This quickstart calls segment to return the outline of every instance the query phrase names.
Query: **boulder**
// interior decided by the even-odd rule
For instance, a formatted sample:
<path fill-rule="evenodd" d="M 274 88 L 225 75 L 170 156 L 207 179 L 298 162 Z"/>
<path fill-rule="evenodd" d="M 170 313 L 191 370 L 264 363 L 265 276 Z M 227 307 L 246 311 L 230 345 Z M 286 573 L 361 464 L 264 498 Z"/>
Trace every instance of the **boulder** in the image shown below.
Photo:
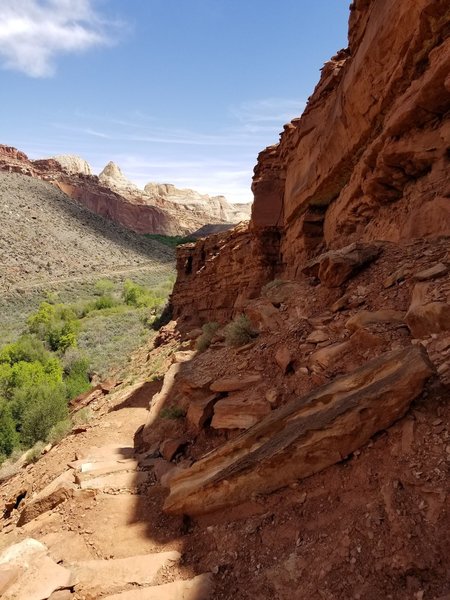
<path fill-rule="evenodd" d="M 174 458 L 178 451 L 179 451 L 189 442 L 184 438 L 177 438 L 175 439 L 168 439 L 163 442 L 160 447 L 160 452 L 162 456 L 166 461 L 170 461 Z"/>
<path fill-rule="evenodd" d="M 281 370 L 283 374 L 286 374 L 288 368 L 292 361 L 292 356 L 290 350 L 285 346 L 280 346 L 276 351 L 275 356 L 275 360 L 277 364 Z"/>
<path fill-rule="evenodd" d="M 448 270 L 447 266 L 442 263 L 438 263 L 425 270 L 419 272 L 414 275 L 414 279 L 417 281 L 425 281 L 436 278 L 441 277 L 447 274 Z"/>
<path fill-rule="evenodd" d="M 20 515 L 17 525 L 22 526 L 44 513 L 54 508 L 68 499 L 74 496 L 76 488 L 74 484 L 74 476 L 72 471 L 66 471 L 56 478 L 32 499 L 26 503 Z"/>
<path fill-rule="evenodd" d="M 203 399 L 195 400 L 190 402 L 186 417 L 187 422 L 195 429 L 199 430 L 204 427 L 205 423 L 212 418 L 214 410 L 214 405 L 218 397 L 217 394 L 210 394 Z"/>
<path fill-rule="evenodd" d="M 365 326 L 380 323 L 404 323 L 405 315 L 403 312 L 394 310 L 387 309 L 385 310 L 373 311 L 373 312 L 366 310 L 361 311 L 351 317 L 346 323 L 346 328 L 351 331 L 354 331 Z"/>
<path fill-rule="evenodd" d="M 214 598 L 214 585 L 213 580 L 210 574 L 206 573 L 189 579 L 177 580 L 172 582 L 154 586 L 137 588 L 104 597 L 104 600 L 209 600 Z"/>
<path fill-rule="evenodd" d="M 348 349 L 350 345 L 350 341 L 346 341 L 333 344 L 315 351 L 309 358 L 308 362 L 310 367 L 314 367 L 327 368 L 339 357 Z"/>
<path fill-rule="evenodd" d="M 242 394 L 236 394 L 220 400 L 215 405 L 214 410 L 214 414 L 211 425 L 214 429 L 248 429 L 257 423 L 271 411 L 271 407 L 269 402 L 262 398 L 256 398 L 252 395 Z"/>
<path fill-rule="evenodd" d="M 260 374 L 250 374 L 244 375 L 228 376 L 214 381 L 210 386 L 210 390 L 214 392 L 232 392 L 247 389 L 260 382 L 262 378 Z"/>
<path fill-rule="evenodd" d="M 369 362 L 359 369 L 315 390 L 306 396 L 297 399 L 274 411 L 257 424 L 238 437 L 208 454 L 189 468 L 174 476 L 170 484 L 170 493 L 164 505 L 165 512 L 176 514 L 202 514 L 246 501 L 253 494 L 267 493 L 309 476 L 343 459 L 366 443 L 375 433 L 388 427 L 406 413 L 411 402 L 422 392 L 425 383 L 434 371 L 423 346 L 411 346 L 406 349 L 387 353 Z"/>
<path fill-rule="evenodd" d="M 321 283 L 331 288 L 338 287 L 354 275 L 355 273 L 374 260 L 381 254 L 382 248 L 380 245 L 372 244 L 365 244 L 356 242 L 339 250 L 327 252 L 308 262 L 302 270 L 305 275 L 318 277 Z"/>
<path fill-rule="evenodd" d="M 279 330 L 283 322 L 279 311 L 271 302 L 263 298 L 252 302 L 245 308 L 245 313 L 253 324 L 260 330 L 271 331 Z"/>
<path fill-rule="evenodd" d="M 2 600 L 46 600 L 55 591 L 59 589 L 68 588 L 72 585 L 72 575 L 69 570 L 59 565 L 48 556 L 48 551 L 45 545 L 31 538 L 26 539 L 5 549 L 0 555 L 0 584 L 3 588 L 2 593 Z"/>
<path fill-rule="evenodd" d="M 329 335 L 323 330 L 318 329 L 314 331 L 306 338 L 306 342 L 309 343 L 321 343 L 329 340 Z"/>
<path fill-rule="evenodd" d="M 91 592 L 100 594 L 109 593 L 123 589 L 128 583 L 140 586 L 152 585 L 161 570 L 171 568 L 181 557 L 180 552 L 174 551 L 152 554 L 134 556 L 109 560 L 90 560 L 77 563 L 72 568 L 76 592 L 85 594 Z"/>
<path fill-rule="evenodd" d="M 421 338 L 426 337 L 432 334 L 450 330 L 450 304 L 443 302 L 428 301 L 428 284 L 420 283 L 415 286 L 413 290 L 411 303 L 405 318 L 407 324 L 412 334 L 416 338 Z"/>

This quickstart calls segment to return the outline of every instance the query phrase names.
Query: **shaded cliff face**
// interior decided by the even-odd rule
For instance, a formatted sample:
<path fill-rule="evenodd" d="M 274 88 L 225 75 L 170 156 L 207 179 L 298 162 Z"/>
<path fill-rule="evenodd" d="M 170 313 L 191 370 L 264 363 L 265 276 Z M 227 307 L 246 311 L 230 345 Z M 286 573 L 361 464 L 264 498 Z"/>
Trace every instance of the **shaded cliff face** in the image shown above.
<path fill-rule="evenodd" d="M 193 323 L 211 320 L 226 321 L 234 310 L 242 308 L 247 299 L 257 296 L 263 284 L 274 277 L 278 267 L 280 236 L 278 229 L 268 227 L 255 234 L 249 231 L 247 224 L 241 224 L 232 230 L 207 237 L 194 244 L 189 244 L 179 247 L 177 254 L 177 280 L 172 297 L 174 309 L 174 318 L 184 317 Z"/>
<path fill-rule="evenodd" d="M 260 237 L 267 228 L 279 230 L 279 252 L 273 264 L 273 273 L 285 278 L 296 278 L 306 261 L 326 250 L 341 248 L 355 241 L 385 240 L 398 243 L 416 238 L 450 234 L 450 185 L 448 176 L 450 137 L 450 53 L 449 26 L 450 10 L 447 0 L 400 0 L 393 2 L 382 0 L 355 0 L 350 9 L 349 48 L 340 51 L 324 65 L 321 77 L 302 116 L 286 125 L 278 143 L 260 152 L 253 179 L 254 200 L 249 236 Z M 215 287 L 217 298 L 222 298 L 226 289 L 228 317 L 236 312 L 243 298 L 252 296 L 257 286 L 264 283 L 259 272 L 253 278 L 250 272 L 256 256 L 248 254 L 239 273 L 237 268 L 222 280 L 219 272 L 214 285 L 209 261 L 234 263 L 233 236 L 227 233 L 215 245 L 221 247 L 220 256 L 206 256 L 206 266 L 191 276 L 191 286 L 198 291 Z M 182 251 L 180 256 L 196 265 L 205 247 L 202 243 Z M 183 301 L 178 292 L 184 284 L 185 275 L 181 272 L 174 299 Z M 217 300 L 217 314 L 223 316 L 223 301 Z M 214 300 L 209 300 L 211 317 Z"/>
<path fill-rule="evenodd" d="M 167 235 L 184 235 L 194 233 L 205 225 L 220 224 L 229 228 L 234 224 L 250 216 L 250 205 L 232 205 L 223 197 L 211 197 L 199 194 L 192 190 L 181 190 L 169 185 L 154 184 L 155 189 L 142 190 L 125 178 L 116 164 L 110 162 L 99 176 L 92 175 L 88 163 L 78 157 L 67 155 L 47 159 L 30 161 L 25 154 L 11 147 L 0 145 L 0 171 L 13 172 L 49 181 L 73 199 L 93 212 L 109 219 L 137 233 L 153 233 Z"/>
<path fill-rule="evenodd" d="M 320 244 L 336 249 L 356 240 L 380 239 L 393 241 L 450 232 L 450 189 L 448 181 L 450 126 L 448 115 L 450 104 L 450 41 L 447 36 L 450 10 L 446 0 L 427 0 L 388 2 L 377 0 L 358 0 L 351 6 L 349 48 L 340 52 L 323 66 L 321 78 L 302 117 L 285 126 L 279 144 L 266 149 L 259 156 L 253 183 L 255 199 L 252 215 L 254 229 L 276 225 L 284 228 L 283 255 L 289 274 L 293 274 L 299 258 L 312 255 Z"/>

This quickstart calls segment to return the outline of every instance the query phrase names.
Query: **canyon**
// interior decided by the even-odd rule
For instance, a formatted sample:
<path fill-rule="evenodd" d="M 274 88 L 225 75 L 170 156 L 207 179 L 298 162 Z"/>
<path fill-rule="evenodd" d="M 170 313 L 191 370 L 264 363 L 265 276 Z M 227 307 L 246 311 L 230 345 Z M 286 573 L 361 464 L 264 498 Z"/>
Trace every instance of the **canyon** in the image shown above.
<path fill-rule="evenodd" d="M 248 220 L 250 213 L 250 204 L 230 204 L 224 196 L 211 197 L 189 189 L 179 189 L 170 184 L 160 184 L 150 183 L 141 189 L 126 178 L 116 164 L 109 162 L 98 176 L 94 175 L 88 163 L 79 157 L 70 155 L 60 155 L 49 159 L 31 160 L 22 152 L 12 147 L 0 145 L 0 171 L 21 174 L 49 182 L 79 204 L 92 212 L 108 219 L 136 233 L 143 234 L 147 233 L 173 236 L 194 234 L 204 226 L 219 225 L 226 229 L 243 220 Z"/>
<path fill-rule="evenodd" d="M 123 381 L 110 383 L 72 402 L 73 411 L 92 406 L 94 421 L 47 450 L 39 461 L 7 479 L 0 491 L 4 507 L 0 545 L 0 582 L 10 600 L 25 599 L 43 561 L 53 578 L 37 600 L 182 598 L 186 600 L 276 598 L 324 600 L 448 600 L 450 593 L 450 401 L 450 154 L 450 8 L 445 0 L 355 0 L 350 7 L 349 46 L 328 61 L 302 116 L 285 125 L 279 143 L 260 152 L 254 172 L 251 220 L 177 248 L 177 278 L 171 298 L 171 312 L 153 344 L 131 357 L 132 373 Z M 131 198 L 135 193 L 113 164 L 99 178 Z M 173 187 L 150 184 L 147 193 L 178 203 L 180 195 Z M 28 570 L 17 564 L 27 538 L 34 549 Z M 14 149 L 4 149 L 9 164 L 26 165 L 26 159 Z M 53 183 L 75 197 L 68 174 Z M 30 166 L 42 179 L 49 162 Z M 214 214 L 223 215 L 222 200 L 216 200 Z M 85 172 L 77 180 L 93 177 Z"/>

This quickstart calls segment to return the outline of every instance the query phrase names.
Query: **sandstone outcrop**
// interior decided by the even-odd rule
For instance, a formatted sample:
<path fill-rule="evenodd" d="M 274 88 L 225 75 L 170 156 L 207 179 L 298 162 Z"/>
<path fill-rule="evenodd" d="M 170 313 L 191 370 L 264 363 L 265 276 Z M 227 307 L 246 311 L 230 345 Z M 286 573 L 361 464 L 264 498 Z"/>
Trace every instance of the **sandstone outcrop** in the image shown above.
<path fill-rule="evenodd" d="M 185 471 L 175 475 L 170 482 L 170 494 L 165 503 L 165 509 L 170 512 L 194 515 L 223 508 L 244 501 L 252 494 L 267 493 L 306 477 L 344 458 L 368 441 L 373 434 L 389 426 L 404 414 L 412 400 L 422 391 L 424 383 L 433 373 L 424 348 L 414 347 L 385 354 L 357 370 L 275 411 L 234 441 L 223 445 Z"/>
<path fill-rule="evenodd" d="M 243 298 L 252 298 L 271 277 L 296 279 L 306 265 L 325 252 L 340 250 L 352 243 L 372 243 L 380 240 L 398 243 L 420 237 L 433 237 L 450 234 L 449 141 L 450 137 L 450 92 L 448 74 L 450 70 L 450 40 L 447 34 L 449 11 L 446 0 L 420 0 L 412 5 L 408 0 L 393 3 L 380 0 L 355 0 L 351 6 L 348 48 L 339 52 L 323 66 L 321 77 L 302 116 L 285 125 L 279 143 L 266 148 L 259 155 L 253 178 L 254 200 L 247 244 L 254 245 L 240 273 L 225 267 L 217 272 L 225 278 L 214 277 L 210 267 L 194 270 L 191 286 L 201 290 L 215 290 L 213 297 L 208 293 L 208 306 L 201 308 L 201 314 L 213 316 L 215 303 L 218 318 L 225 314 L 223 298 L 226 294 L 227 315 L 241 311 Z M 220 264 L 224 253 L 233 264 L 230 234 L 222 234 L 211 249 L 201 242 L 197 247 L 180 250 L 180 262 L 190 260 L 195 264 L 211 261 Z M 256 242 L 268 231 L 279 236 L 277 256 L 273 251 L 272 267 L 264 274 L 253 266 L 258 261 Z M 183 314 L 182 302 L 185 278 L 182 272 L 174 294 L 175 313 Z M 330 267 L 330 285 L 342 285 L 335 264 Z M 323 264 L 322 276 L 328 278 Z M 188 300 L 186 313 L 192 309 Z"/>
<path fill-rule="evenodd" d="M 253 234 L 244 223 L 231 230 L 205 238 L 194 244 L 187 244 L 180 247 L 177 253 L 177 269 L 178 275 L 172 298 L 175 318 L 185 317 L 193 321 L 199 318 L 202 322 L 210 320 L 226 321 L 237 311 L 242 310 L 248 298 L 256 298 L 262 285 L 273 278 L 279 267 L 279 252 L 280 234 L 277 228 L 267 228 L 257 234 Z"/>
<path fill-rule="evenodd" d="M 84 159 L 78 156 L 74 155 L 56 155 L 50 158 L 57 161 L 66 172 L 71 175 L 91 175 L 93 174 L 90 166 L 88 162 Z"/>
<path fill-rule="evenodd" d="M 450 64 L 450 41 L 445 34 L 449 16 L 447 2 L 420 0 L 412 5 L 406 0 L 394 4 L 373 0 L 358 0 L 352 3 L 348 49 L 340 52 L 323 67 L 321 79 L 309 101 L 303 116 L 285 126 L 279 144 L 263 151 L 258 158 L 253 185 L 255 200 L 252 213 L 253 227 L 279 226 L 284 228 L 282 251 L 291 275 L 300 257 L 310 256 L 320 241 L 332 248 L 338 248 L 352 241 L 381 239 L 394 241 L 449 232 L 450 218 L 447 152 L 449 129 L 448 110 L 450 106 L 448 75 Z M 404 23 L 400 32 L 397 24 Z"/>

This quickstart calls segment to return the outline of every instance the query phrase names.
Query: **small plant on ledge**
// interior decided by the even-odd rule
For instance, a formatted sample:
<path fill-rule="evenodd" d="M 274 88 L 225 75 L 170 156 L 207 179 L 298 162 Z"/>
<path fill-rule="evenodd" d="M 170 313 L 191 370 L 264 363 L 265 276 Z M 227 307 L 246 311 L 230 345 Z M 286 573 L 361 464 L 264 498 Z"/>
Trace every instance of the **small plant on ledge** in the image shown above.
<path fill-rule="evenodd" d="M 246 315 L 242 314 L 238 316 L 230 323 L 226 326 L 224 331 L 226 344 L 229 346 L 237 347 L 242 346 L 250 342 L 260 334 L 254 328 L 249 319 Z"/>

